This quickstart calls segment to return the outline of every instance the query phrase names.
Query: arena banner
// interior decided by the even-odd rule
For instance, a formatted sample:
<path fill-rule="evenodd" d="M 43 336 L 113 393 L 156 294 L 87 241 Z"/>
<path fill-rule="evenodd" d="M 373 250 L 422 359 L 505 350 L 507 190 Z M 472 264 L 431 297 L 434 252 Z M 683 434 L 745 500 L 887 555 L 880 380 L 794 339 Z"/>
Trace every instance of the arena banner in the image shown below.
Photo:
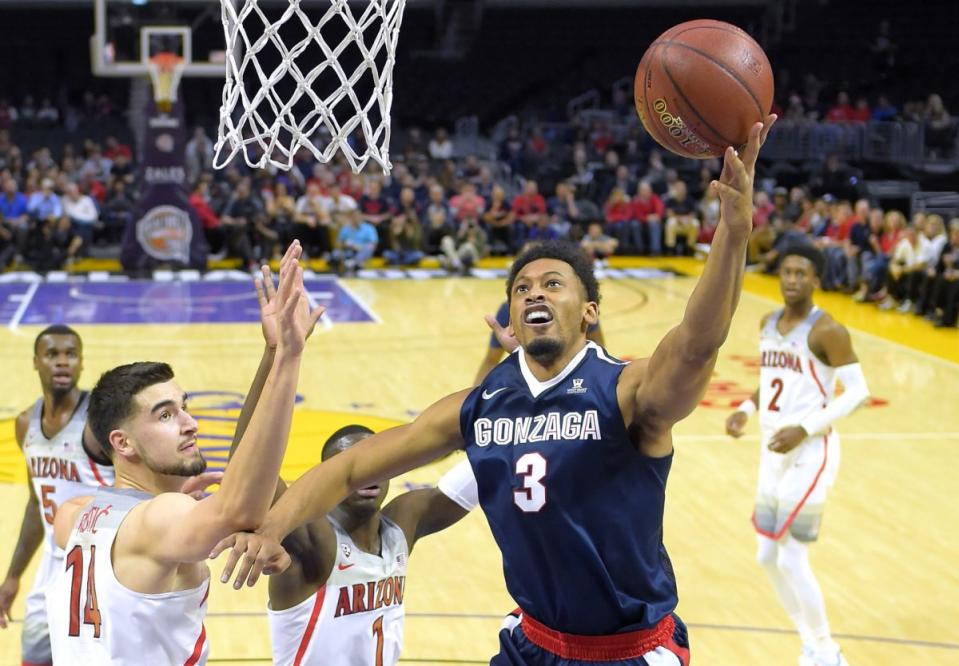
<path fill-rule="evenodd" d="M 141 196 L 134 215 L 124 232 L 120 261 L 125 271 L 140 272 L 158 267 L 206 269 L 208 249 L 200 220 L 189 203 L 185 164 L 185 148 L 186 138 L 182 103 L 176 101 L 170 113 L 159 112 L 152 98 L 148 103 L 148 109 L 140 174 Z"/>

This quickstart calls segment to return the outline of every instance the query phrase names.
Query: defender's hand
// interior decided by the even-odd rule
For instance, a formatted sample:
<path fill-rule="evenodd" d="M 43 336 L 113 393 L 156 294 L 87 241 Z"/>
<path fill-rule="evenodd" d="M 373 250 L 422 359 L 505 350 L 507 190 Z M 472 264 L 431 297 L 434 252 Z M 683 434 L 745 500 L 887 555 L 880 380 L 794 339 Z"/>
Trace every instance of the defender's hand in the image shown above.
<path fill-rule="evenodd" d="M 777 119 L 776 114 L 768 115 L 763 123 L 756 123 L 750 131 L 748 140 L 740 156 L 732 146 L 726 149 L 722 171 L 719 180 L 714 180 L 709 185 L 718 192 L 721 205 L 721 221 L 733 231 L 748 233 L 752 228 L 753 198 L 753 183 L 756 163 L 760 148 L 766 140 L 770 129 Z"/>
<path fill-rule="evenodd" d="M 796 447 L 809 436 L 805 429 L 800 426 L 788 426 L 781 429 L 774 434 L 767 446 L 769 450 L 782 454 L 787 453 Z"/>
<path fill-rule="evenodd" d="M 741 437 L 744 433 L 744 429 L 748 421 L 748 416 L 745 412 L 737 411 L 731 414 L 725 421 L 726 434 L 735 438 Z"/>
<path fill-rule="evenodd" d="M 206 490 L 209 486 L 221 484 L 224 472 L 212 471 L 189 477 L 184 482 L 179 492 L 189 495 L 197 500 L 201 500 L 207 495 Z"/>
<path fill-rule="evenodd" d="M 255 584 L 261 574 L 270 575 L 284 572 L 291 565 L 291 558 L 279 542 L 260 534 L 241 532 L 232 535 L 220 541 L 210 554 L 210 559 L 214 559 L 222 552 L 228 548 L 232 549 L 229 555 L 220 578 L 221 583 L 227 583 L 232 576 L 238 562 L 243 560 L 233 584 L 234 589 L 240 589 L 245 581 L 251 587 Z"/>
<path fill-rule="evenodd" d="M 303 251 L 298 241 L 293 241 L 284 258 L 281 268 L 279 284 L 274 301 L 277 313 L 277 347 L 283 349 L 288 353 L 295 355 L 302 353 L 306 340 L 311 334 L 316 323 L 326 310 L 322 306 L 310 311 L 303 278 L 303 270 L 298 261 Z"/>
<path fill-rule="evenodd" d="M 20 583 L 19 579 L 13 578 L 6 578 L 0 586 L 0 628 L 7 628 L 8 622 L 12 622 L 11 608 L 18 594 Z"/>
<path fill-rule="evenodd" d="M 510 328 L 501 326 L 493 315 L 485 315 L 484 319 L 490 328 L 503 349 L 509 354 L 513 352 L 519 345 L 518 341 Z"/>

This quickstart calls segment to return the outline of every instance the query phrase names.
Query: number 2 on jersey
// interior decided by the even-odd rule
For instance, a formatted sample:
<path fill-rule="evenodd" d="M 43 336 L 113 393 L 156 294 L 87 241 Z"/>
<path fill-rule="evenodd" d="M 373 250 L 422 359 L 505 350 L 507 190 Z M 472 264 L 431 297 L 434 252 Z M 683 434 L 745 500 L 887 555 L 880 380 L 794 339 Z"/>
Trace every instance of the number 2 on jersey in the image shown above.
<path fill-rule="evenodd" d="M 772 397 L 768 406 L 768 411 L 779 412 L 780 408 L 778 404 L 778 400 L 784 388 L 784 381 L 780 378 L 774 378 L 771 383 L 771 385 L 775 392 Z"/>
<path fill-rule="evenodd" d="M 80 608 L 80 591 L 82 582 L 83 566 L 83 552 L 81 547 L 77 544 L 66 557 L 66 569 L 73 567 L 70 600 L 70 618 L 68 635 L 74 637 L 79 636 L 80 628 L 79 616 Z M 83 623 L 94 626 L 94 638 L 99 638 L 101 631 L 101 616 L 98 606 L 94 575 L 96 546 L 91 546 L 90 561 L 87 571 L 86 601 L 83 611 Z"/>
<path fill-rule="evenodd" d="M 546 488 L 542 481 L 547 471 L 547 461 L 543 455 L 534 452 L 522 455 L 516 462 L 515 473 L 523 477 L 523 489 L 514 491 L 514 502 L 522 511 L 534 513 L 540 511 L 547 501 L 547 493 Z"/>

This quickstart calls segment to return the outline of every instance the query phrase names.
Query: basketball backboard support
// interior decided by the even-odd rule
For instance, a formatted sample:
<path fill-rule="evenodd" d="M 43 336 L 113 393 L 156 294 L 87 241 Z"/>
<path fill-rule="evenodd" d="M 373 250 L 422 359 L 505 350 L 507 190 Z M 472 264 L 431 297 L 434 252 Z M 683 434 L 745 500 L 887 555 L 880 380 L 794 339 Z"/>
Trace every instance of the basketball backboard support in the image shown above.
<path fill-rule="evenodd" d="M 183 76 L 202 77 L 223 77 L 225 73 L 225 55 L 220 2 L 213 0 L 94 0 L 94 34 L 91 38 L 91 63 L 93 73 L 98 76 L 115 77 L 145 76 L 149 74 L 148 61 L 159 52 L 173 53 L 184 59 Z"/>

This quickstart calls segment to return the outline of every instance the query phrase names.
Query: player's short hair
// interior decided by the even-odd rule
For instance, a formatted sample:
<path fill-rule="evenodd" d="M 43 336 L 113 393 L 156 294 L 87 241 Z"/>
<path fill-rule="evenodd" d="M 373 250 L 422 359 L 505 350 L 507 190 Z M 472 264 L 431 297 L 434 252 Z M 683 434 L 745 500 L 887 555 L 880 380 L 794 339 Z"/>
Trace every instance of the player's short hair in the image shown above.
<path fill-rule="evenodd" d="M 62 324 L 53 324 L 40 331 L 36 337 L 34 343 L 34 354 L 37 355 L 40 339 L 47 335 L 69 335 L 75 337 L 82 348 L 82 339 L 78 333 L 68 325 Z"/>
<path fill-rule="evenodd" d="M 797 256 L 805 258 L 811 262 L 814 268 L 816 276 L 821 278 L 825 269 L 825 258 L 823 253 L 817 248 L 811 245 L 799 243 L 788 246 L 782 253 L 781 261 L 790 256 Z"/>
<path fill-rule="evenodd" d="M 332 434 L 326 441 L 323 446 L 321 454 L 321 460 L 325 460 L 331 456 L 334 445 L 339 441 L 344 438 L 351 435 L 358 434 L 373 435 L 374 431 L 367 427 L 359 424 L 350 424 L 339 429 Z"/>
<path fill-rule="evenodd" d="M 133 414 L 135 402 L 135 396 L 147 387 L 172 380 L 174 376 L 172 368 L 167 363 L 153 362 L 135 362 L 114 368 L 102 374 L 90 395 L 88 411 L 88 423 L 93 434 L 104 451 L 112 457 L 113 449 L 109 442 L 109 434 L 118 427 L 121 422 Z"/>
<path fill-rule="evenodd" d="M 511 303 L 512 288 L 518 274 L 527 264 L 540 259 L 554 259 L 567 263 L 578 277 L 586 293 L 587 300 L 599 303 L 600 299 L 599 285 L 594 275 L 591 261 L 582 248 L 567 241 L 559 240 L 549 240 L 541 242 L 529 247 L 518 255 L 514 261 L 510 270 L 506 286 L 507 298 Z"/>

